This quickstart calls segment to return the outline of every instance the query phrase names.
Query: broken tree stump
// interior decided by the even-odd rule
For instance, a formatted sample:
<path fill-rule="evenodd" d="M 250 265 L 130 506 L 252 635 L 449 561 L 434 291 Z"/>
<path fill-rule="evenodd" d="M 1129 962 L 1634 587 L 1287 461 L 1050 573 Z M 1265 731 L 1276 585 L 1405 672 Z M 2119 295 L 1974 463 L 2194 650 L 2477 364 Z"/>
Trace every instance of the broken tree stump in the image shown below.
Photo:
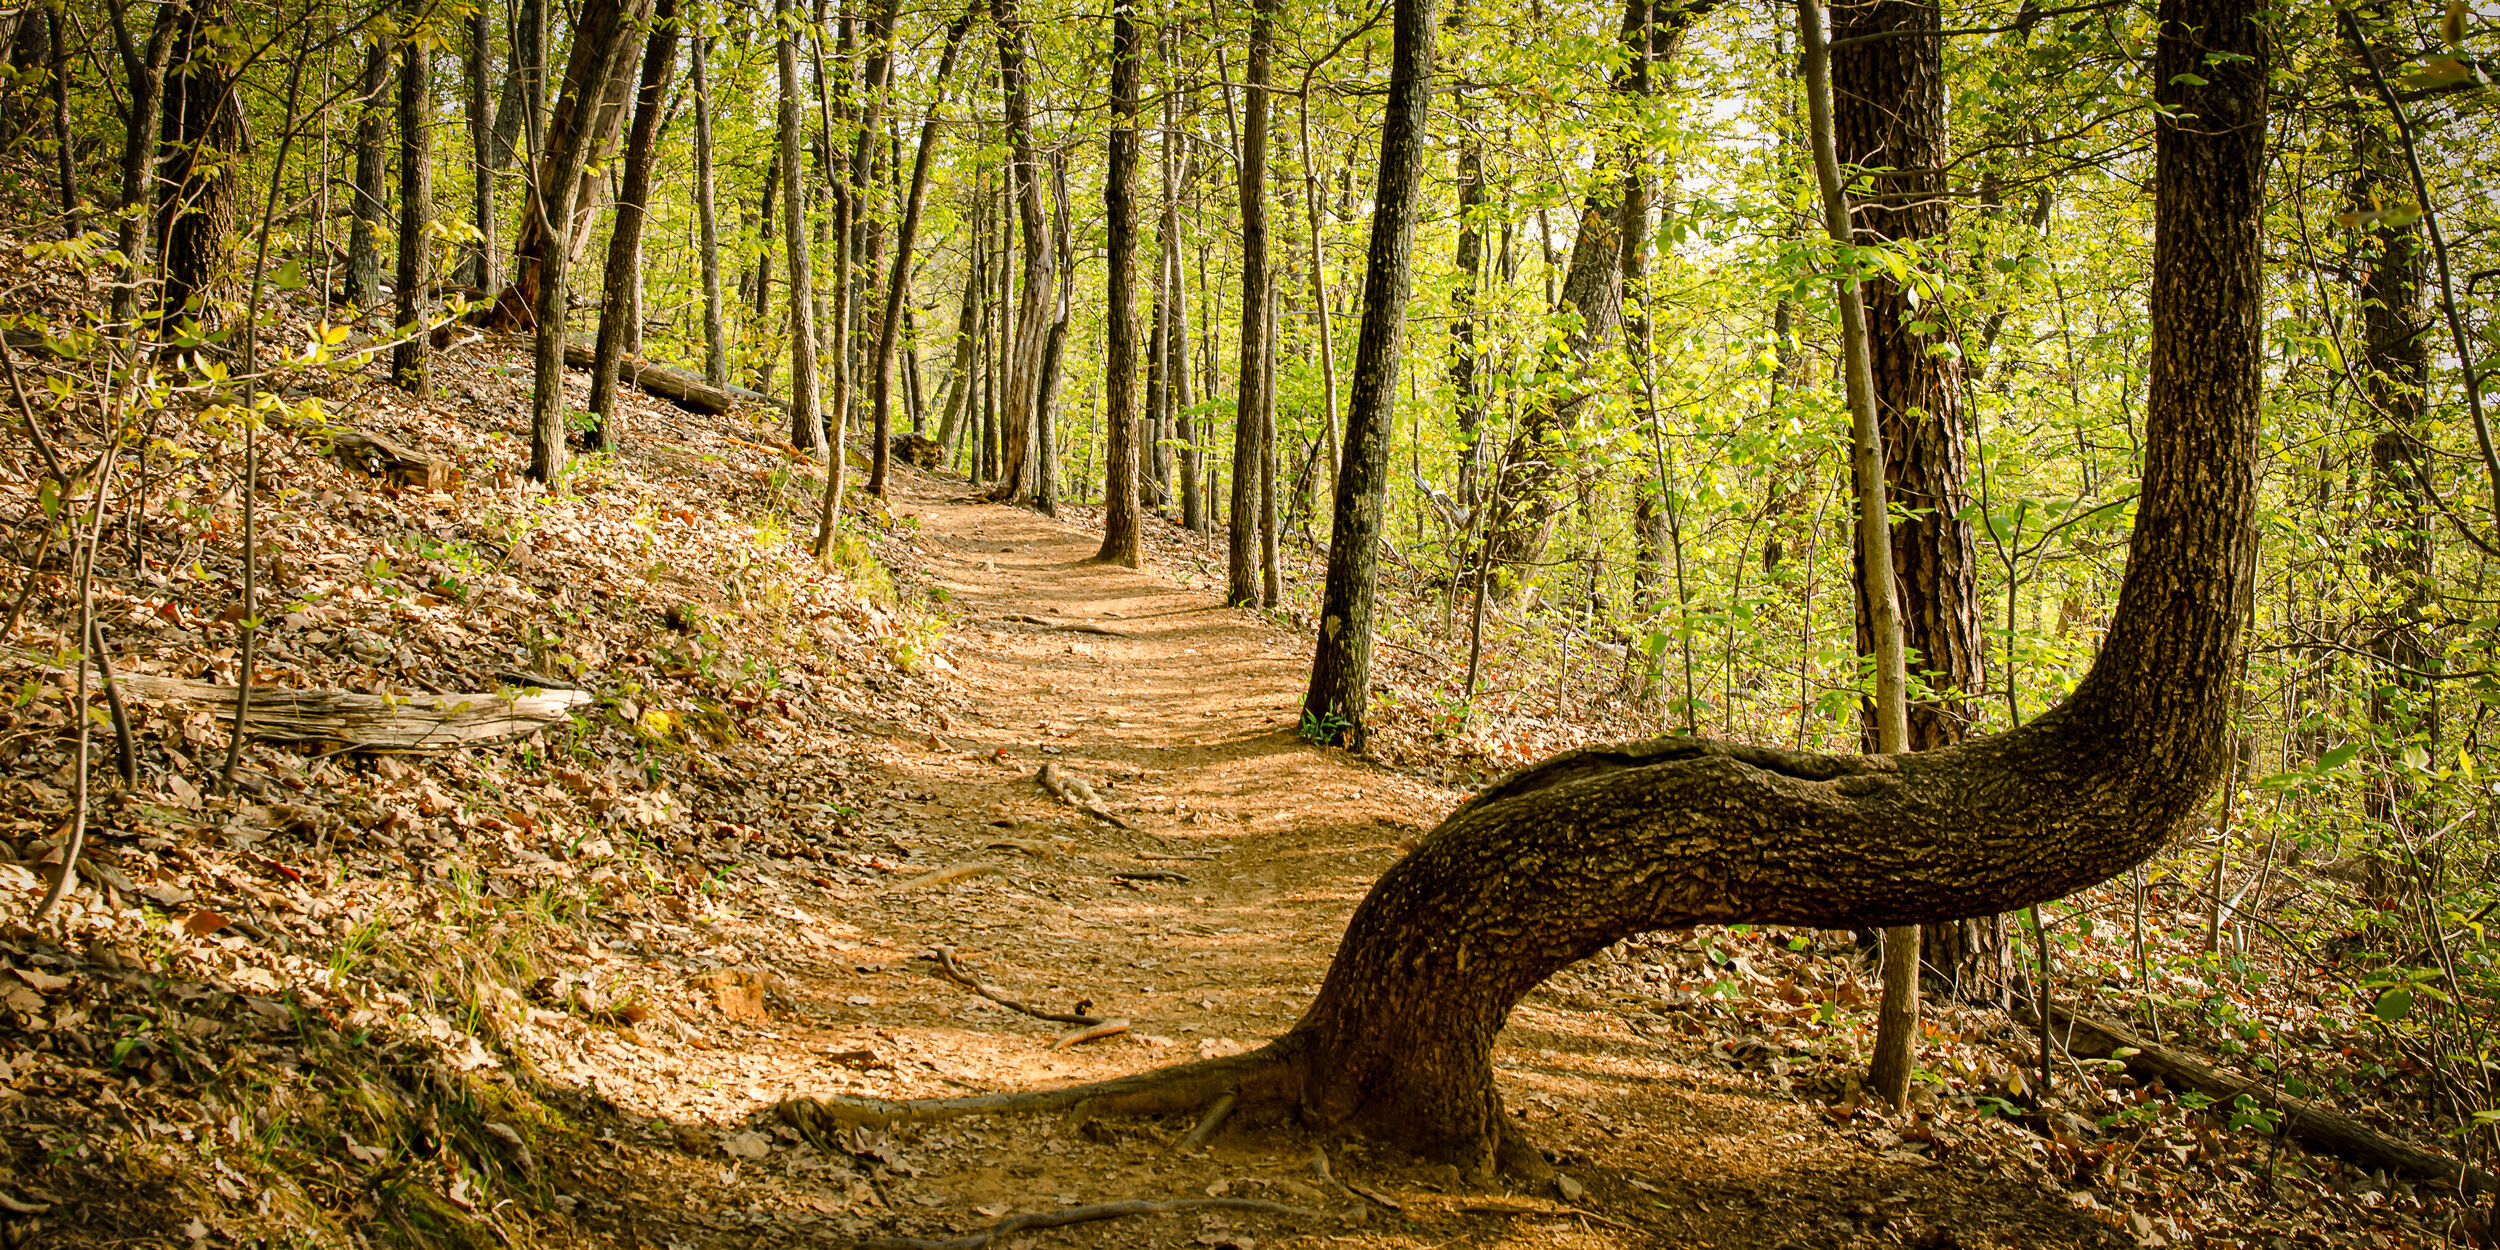
<path fill-rule="evenodd" d="M 359 430 L 337 430 L 328 435 L 334 457 L 346 465 L 402 487 L 429 490 L 448 490 L 458 479 L 458 468 L 446 459 L 413 451 L 385 436 Z"/>

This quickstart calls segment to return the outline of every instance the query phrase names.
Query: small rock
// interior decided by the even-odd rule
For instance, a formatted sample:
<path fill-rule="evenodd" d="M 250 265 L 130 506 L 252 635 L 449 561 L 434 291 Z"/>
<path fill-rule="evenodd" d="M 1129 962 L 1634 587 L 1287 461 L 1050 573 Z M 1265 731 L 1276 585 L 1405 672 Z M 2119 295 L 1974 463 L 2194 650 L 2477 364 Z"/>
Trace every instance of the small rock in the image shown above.
<path fill-rule="evenodd" d="M 1555 1183 L 1558 1194 L 1566 1202 L 1577 1202 L 1587 1194 L 1587 1188 L 1583 1183 L 1568 1175 L 1557 1175 Z"/>

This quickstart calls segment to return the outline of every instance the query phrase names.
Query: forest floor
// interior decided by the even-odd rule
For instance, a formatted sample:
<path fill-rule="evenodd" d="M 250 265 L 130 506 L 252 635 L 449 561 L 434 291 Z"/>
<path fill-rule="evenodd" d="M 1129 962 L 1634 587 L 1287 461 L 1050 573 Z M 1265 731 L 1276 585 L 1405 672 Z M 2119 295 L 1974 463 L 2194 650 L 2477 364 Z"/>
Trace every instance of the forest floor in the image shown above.
<path fill-rule="evenodd" d="M 1869 974 L 1845 934 L 1743 930 L 1661 934 L 1616 948 L 1554 979 L 1519 1006 L 1495 1056 L 1503 1095 L 1562 1179 L 1513 1193 L 1290 1123 L 1229 1123 L 1201 1148 L 1177 1149 L 1190 1120 L 984 1117 L 809 1141 L 775 1114 L 791 1096 L 924 1096 L 1044 1088 L 1250 1048 L 1286 1030 L 1315 992 L 1351 910 L 1375 878 L 1465 795 L 1444 784 L 1479 771 L 1461 743 L 1374 760 L 1304 743 L 1294 731 L 1310 642 L 1276 616 L 1220 606 L 1220 553 L 1207 539 L 1149 520 L 1146 570 L 1094 565 L 1092 530 L 968 498 L 963 483 L 900 468 L 890 506 L 865 505 L 827 572 L 802 549 L 816 484 L 764 421 L 691 417 L 633 396 L 630 454 L 587 459 L 558 495 L 523 482 L 525 345 L 473 339 L 439 359 L 439 397 L 416 404 L 362 370 L 305 384 L 338 423 L 385 434 L 459 466 L 444 491 L 390 489 L 333 460 L 319 429 L 264 439 L 265 683 L 374 692 L 575 687 L 595 701 L 568 727 L 493 746 L 413 756 L 255 743 L 234 792 L 208 787 L 228 733 L 205 709 L 134 697 L 138 785 L 101 803 L 78 892 L 42 932 L 17 924 L 59 861 L 75 774 L 66 584 L 52 581 L 0 659 L 0 904 L 0 1243 L 27 1245 L 739 1246 L 968 1235 L 1014 1215 L 1127 1199 L 1246 1197 L 1327 1215 L 1198 1210 L 1013 1234 L 1001 1246 L 1742 1247 L 2436 1244 L 2439 1213 L 2409 1186 L 2355 1177 L 2118 1086 L 2068 1080 L 2042 1114 L 2010 1115 L 2030 1043 L 2000 1014 L 1939 1004 L 1920 1052 L 1932 1074 L 1909 1113 L 1880 1115 L 1853 1088 L 1873 1026 Z M 153 479 L 100 559 L 96 600 L 122 674 L 235 680 L 233 491 L 152 461 Z M 937 975 L 939 950 L 1011 999 L 1130 1026 L 1085 1045 Z M 1102 819 L 1052 798 L 1035 779 L 1051 763 L 1093 786 Z M 218 465 L 235 460 L 232 430 L 195 436 Z"/>

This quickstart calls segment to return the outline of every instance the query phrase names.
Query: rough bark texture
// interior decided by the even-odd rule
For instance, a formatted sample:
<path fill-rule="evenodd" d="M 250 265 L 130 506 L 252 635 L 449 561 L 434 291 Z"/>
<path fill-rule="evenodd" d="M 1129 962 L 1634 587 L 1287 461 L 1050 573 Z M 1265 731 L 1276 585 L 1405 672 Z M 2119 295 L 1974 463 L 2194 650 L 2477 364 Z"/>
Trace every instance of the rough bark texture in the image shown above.
<path fill-rule="evenodd" d="M 422 16 L 421 0 L 403 0 L 400 13 L 403 26 L 398 108 L 400 182 L 399 235 L 396 274 L 397 319 L 403 337 L 393 345 L 391 369 L 394 384 L 420 397 L 430 395 L 430 343 L 422 322 L 430 307 L 431 266 L 432 168 L 429 149 L 431 80 L 430 63 L 418 26 Z"/>
<path fill-rule="evenodd" d="M 627 349 L 628 327 L 637 319 L 638 259 L 657 133 L 674 71 L 679 24 L 674 0 L 656 0 L 653 10 L 653 29 L 645 42 L 636 105 L 626 148 L 623 178 L 608 245 L 588 407 L 598 420 L 588 439 L 594 449 L 615 450 L 625 445 L 624 411 L 615 403 L 618 362 Z"/>
<path fill-rule="evenodd" d="M 1277 0 L 1257 0 L 1251 19 L 1240 138 L 1238 192 L 1242 249 L 1242 291 L 1228 539 L 1228 582 L 1225 601 L 1229 607 L 1260 603 L 1260 484 L 1264 480 L 1261 431 L 1268 373 L 1265 305 L 1268 296 L 1266 174 L 1271 103 L 1268 91 Z"/>
<path fill-rule="evenodd" d="M 1889 533 L 1895 585 L 1916 698 L 1909 705 L 1909 750 L 1928 750 L 1962 740 L 1972 723 L 1971 697 L 1983 684 L 1983 650 L 1972 523 L 1962 515 L 1970 502 L 1960 356 L 1935 350 L 1951 346 L 1952 331 L 1940 321 L 1925 321 L 1901 284 L 1886 273 L 1861 282 L 1888 492 L 1897 521 Z M 1832 52 L 1835 136 L 1840 159 L 1866 180 L 1857 200 L 1856 238 L 1860 245 L 1914 249 L 1942 246 L 1948 231 L 1950 147 L 1947 126 L 1940 8 L 1931 0 L 1863 0 L 1833 8 L 1834 41 L 1863 40 Z M 1933 926 L 1922 937 L 1926 962 L 1960 997 L 1981 1002 L 2001 995 L 2002 926 L 1992 916 Z M 1873 649 L 1861 575 L 1856 629 L 1861 654 Z"/>
<path fill-rule="evenodd" d="M 160 5 L 144 53 L 132 42 L 123 5 L 116 3 L 111 10 L 117 43 L 122 55 L 129 94 L 121 172 L 120 203 L 125 211 L 117 230 L 116 247 L 126 259 L 112 293 L 112 318 L 117 323 L 129 321 L 137 313 L 137 288 L 146 269 L 144 258 L 149 236 L 146 225 L 153 220 L 155 185 L 153 165 L 165 94 L 163 85 L 180 13 L 173 5 Z"/>
<path fill-rule="evenodd" d="M 1011 155 L 1012 196 L 1021 226 L 1025 277 L 1016 294 L 1012 326 L 1001 325 L 1007 349 L 999 356 L 1003 369 L 998 408 L 1000 451 L 998 482 L 992 497 L 999 501 L 1033 502 L 1038 488 L 1035 441 L 1043 390 L 1044 357 L 1052 326 L 1056 278 L 1041 187 L 1041 157 L 1033 143 L 1023 18 L 1014 0 L 990 0 L 997 35 L 998 66 Z"/>
<path fill-rule="evenodd" d="M 534 330 L 531 477 L 550 486 L 558 481 L 567 456 L 562 384 L 563 353 L 567 343 L 567 291 L 572 253 L 567 247 L 546 247 L 535 258 L 516 252 L 516 286 L 506 291 L 507 300 L 524 287 L 529 291 L 528 323 Z M 581 118 L 603 94 L 602 84 L 626 77 L 636 30 L 643 18 L 642 0 L 585 0 L 566 72 L 566 95 L 575 118 Z M 550 125 L 525 216 L 546 234 L 543 199 L 565 204 L 570 196 L 542 195 L 549 188 L 571 188 L 581 181 L 595 143 L 591 125 L 565 122 L 566 111 L 560 104 L 557 120 Z"/>
<path fill-rule="evenodd" d="M 1360 748 L 1365 733 L 1376 608 L 1379 544 L 1385 528 L 1396 382 L 1405 306 L 1410 294 L 1412 241 L 1419 208 L 1435 27 L 1432 0 L 1398 0 L 1394 14 L 1391 79 L 1382 132 L 1376 197 L 1342 461 L 1335 485 L 1334 515 L 1312 681 L 1304 701 L 1304 717 L 1315 726 Z"/>
<path fill-rule="evenodd" d="M 719 256 L 719 236 L 716 206 L 710 95 L 707 63 L 710 39 L 694 42 L 690 56 L 693 85 L 695 122 L 696 202 L 700 230 L 699 247 L 704 298 L 705 378 L 714 388 L 727 385 L 727 339 Z"/>
<path fill-rule="evenodd" d="M 1134 278 L 1136 246 L 1135 174 L 1137 159 L 1140 72 L 1139 39 L 1132 0 L 1114 0 L 1111 99 L 1113 119 L 1104 182 L 1108 256 L 1104 400 L 1107 435 L 1105 462 L 1105 535 L 1096 559 L 1133 568 L 1139 566 L 1139 454 L 1137 434 L 1137 337 L 1134 322 Z"/>
<path fill-rule="evenodd" d="M 497 167 L 493 154 L 496 117 L 489 80 L 492 62 L 491 17 L 482 5 L 465 23 L 467 41 L 464 51 L 466 118 L 472 153 L 471 184 L 473 223 L 481 236 L 466 264 L 462 279 L 480 291 L 494 290 L 498 280 L 497 237 L 500 227 L 495 208 L 494 180 Z"/>
<path fill-rule="evenodd" d="M 362 100 L 354 135 L 355 157 L 352 218 L 346 261 L 347 298 L 358 310 L 373 311 L 380 302 L 381 259 L 380 236 L 387 215 L 383 199 L 387 157 L 385 146 L 389 120 L 384 110 L 384 93 L 389 85 L 390 49 L 389 41 L 376 37 L 366 49 L 361 81 Z"/>
<path fill-rule="evenodd" d="M 903 216 L 897 232 L 894 260 L 879 323 L 873 365 L 875 450 L 868 490 L 882 499 L 886 490 L 886 460 L 891 439 L 891 400 L 894 360 L 906 311 L 913 252 L 922 215 L 933 158 L 940 136 L 940 114 L 944 99 L 944 87 L 963 39 L 977 10 L 969 8 L 948 29 L 945 44 L 931 83 L 938 96 L 931 104 L 920 131 Z M 915 406 L 914 430 L 919 430 L 919 415 Z"/>
<path fill-rule="evenodd" d="M 1716 922 L 1879 928 L 2006 911 L 2102 882 L 2159 850 L 2201 805 L 2221 776 L 2254 554 L 2262 299 L 2260 238 L 2267 47 L 2254 0 L 2163 0 L 2155 74 L 2164 111 L 2155 142 L 2158 187 L 2145 471 L 2127 578 L 2098 663 L 2067 702 L 2016 731 L 1923 753 L 1873 758 L 1828 756 L 1675 737 L 1567 753 L 1479 793 L 1384 875 L 1357 909 L 1316 1000 L 1288 1036 L 1252 1055 L 1046 1094 L 901 1104 L 805 1103 L 832 1118 L 913 1118 L 1087 1099 L 1096 1110 L 1168 1109 L 1227 1090 L 1478 1170 L 1504 1155 L 1533 1168 L 1529 1155 L 1507 1145 L 1490 1050 L 1514 1003 L 1552 973 L 1632 933 Z M 1403 0 L 1397 27 L 1407 54 L 1428 26 L 1428 0 Z"/>
<path fill-rule="evenodd" d="M 240 177 L 242 126 L 223 50 L 212 33 L 233 20 L 231 0 L 197 0 L 181 12 L 164 92 L 162 131 L 165 153 L 163 173 L 175 190 L 159 207 L 156 226 L 165 276 L 162 304 L 165 324 L 172 325 L 196 297 L 204 302 L 195 312 L 205 314 L 208 286 L 223 267 L 232 233 L 234 204 Z"/>

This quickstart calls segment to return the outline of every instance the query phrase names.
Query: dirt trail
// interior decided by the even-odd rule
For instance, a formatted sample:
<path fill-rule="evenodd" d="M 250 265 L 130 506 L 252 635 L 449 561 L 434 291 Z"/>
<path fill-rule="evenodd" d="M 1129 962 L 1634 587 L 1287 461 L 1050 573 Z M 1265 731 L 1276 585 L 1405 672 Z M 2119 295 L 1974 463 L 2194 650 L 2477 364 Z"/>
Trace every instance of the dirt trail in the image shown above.
<path fill-rule="evenodd" d="M 958 619 L 951 653 L 971 700 L 929 735 L 891 727 L 880 767 L 851 777 L 841 798 L 854 837 L 892 855 L 883 888 L 816 881 L 780 903 L 728 905 L 693 920 L 728 958 L 766 971 L 772 1016 L 643 1043 L 657 1054 L 585 1053 L 575 1078 L 675 1136 L 658 1150 L 627 1150 L 583 1199 L 633 1240 L 746 1245 L 756 1237 L 957 1236 L 1011 1214 L 1123 1199 L 1228 1195 L 1339 1209 L 1308 1168 L 1315 1140 L 1293 1125 L 1229 1125 L 1205 1151 L 1172 1152 L 1189 1123 L 1007 1117 L 859 1134 L 832 1152 L 800 1141 L 770 1114 L 790 1094 L 957 1095 L 1097 1079 L 1255 1045 L 1287 1028 L 1314 994 L 1352 907 L 1379 873 L 1462 796 L 1296 738 L 1292 716 L 1308 666 L 1308 645 L 1169 576 L 1090 564 L 1095 536 L 1028 512 L 963 499 L 961 486 L 905 474 L 894 504 Z M 1698 1029 L 1631 1011 L 1604 973 L 1560 978 L 1521 1006 L 1498 1057 L 1505 1094 L 1569 1179 L 1537 1195 L 1467 1191 L 1454 1175 L 1354 1143 L 1331 1144 L 1337 1173 L 1399 1201 L 1362 1223 L 1214 1213 L 1180 1213 L 1019 1235 L 1001 1246 L 2024 1246 L 2120 1244 L 2052 1184 L 1859 1122 L 1840 1126 L 1761 1077 L 1706 1060 Z M 927 952 L 948 945 L 986 980 L 1034 1006 L 1130 1019 L 1128 1036 L 1058 1052 L 1050 1044 L 1067 1027 L 1013 1014 L 937 978 Z M 1100 822 L 1044 795 L 1032 777 L 1049 760 L 1091 782 L 1131 830 Z M 896 891 L 919 872 L 979 860 L 1006 872 Z"/>

